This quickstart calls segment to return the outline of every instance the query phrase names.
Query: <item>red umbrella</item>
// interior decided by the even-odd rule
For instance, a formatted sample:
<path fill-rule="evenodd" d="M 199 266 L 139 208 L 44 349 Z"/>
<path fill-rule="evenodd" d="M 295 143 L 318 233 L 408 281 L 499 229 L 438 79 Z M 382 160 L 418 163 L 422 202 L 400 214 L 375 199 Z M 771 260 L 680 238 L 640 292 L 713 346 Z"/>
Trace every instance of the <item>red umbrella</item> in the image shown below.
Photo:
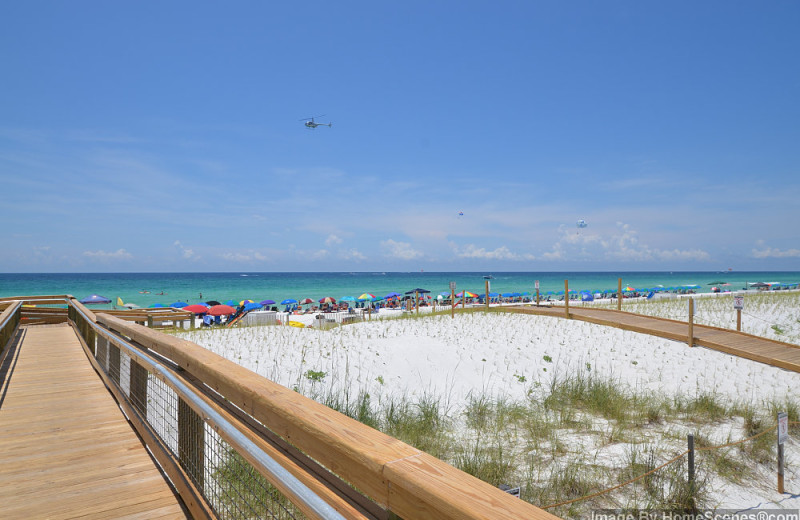
<path fill-rule="evenodd" d="M 229 315 L 233 314 L 237 311 L 233 307 L 226 305 L 215 305 L 208 309 L 208 314 L 212 316 L 216 316 Z"/>
<path fill-rule="evenodd" d="M 319 303 L 336 303 L 336 301 L 334 298 L 330 297 L 326 297 L 319 300 Z"/>
<path fill-rule="evenodd" d="M 189 305 L 182 309 L 196 314 L 203 314 L 209 312 L 209 308 L 203 305 L 197 304 Z"/>
<path fill-rule="evenodd" d="M 313 302 L 315 301 L 310 298 L 306 298 L 299 301 L 299 304 L 308 304 L 315 303 Z"/>

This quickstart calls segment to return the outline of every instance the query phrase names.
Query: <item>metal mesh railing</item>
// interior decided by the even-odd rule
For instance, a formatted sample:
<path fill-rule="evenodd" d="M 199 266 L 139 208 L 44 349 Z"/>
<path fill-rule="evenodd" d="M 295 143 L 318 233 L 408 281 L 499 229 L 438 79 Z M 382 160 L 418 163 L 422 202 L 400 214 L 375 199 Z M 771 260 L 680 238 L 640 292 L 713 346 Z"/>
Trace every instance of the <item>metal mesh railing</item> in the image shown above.
<path fill-rule="evenodd" d="M 96 358 L 100 367 L 152 431 L 179 462 L 184 471 L 218 518 L 231 520 L 264 518 L 283 520 L 306 518 L 301 511 L 228 443 L 180 396 L 172 386 L 105 337 L 97 336 Z"/>

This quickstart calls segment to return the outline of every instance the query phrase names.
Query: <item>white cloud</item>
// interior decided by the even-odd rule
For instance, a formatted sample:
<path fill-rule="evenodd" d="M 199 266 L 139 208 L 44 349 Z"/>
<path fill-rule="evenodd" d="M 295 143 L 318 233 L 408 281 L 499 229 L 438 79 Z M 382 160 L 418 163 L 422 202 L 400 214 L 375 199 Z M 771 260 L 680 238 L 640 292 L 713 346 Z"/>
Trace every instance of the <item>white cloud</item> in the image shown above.
<path fill-rule="evenodd" d="M 325 241 L 325 245 L 329 247 L 333 245 L 341 244 L 344 241 L 336 235 L 334 234 L 330 234 Z"/>
<path fill-rule="evenodd" d="M 231 252 L 223 253 L 221 256 L 224 260 L 233 262 L 246 263 L 257 261 L 263 261 L 268 260 L 266 256 L 256 251 L 252 251 L 248 252 Z"/>
<path fill-rule="evenodd" d="M 409 260 L 422 257 L 424 253 L 413 249 L 409 243 L 396 241 L 388 239 L 380 242 L 381 249 L 384 251 L 385 256 L 397 258 L 405 260 Z"/>
<path fill-rule="evenodd" d="M 183 259 L 197 260 L 200 258 L 195 255 L 193 250 L 188 248 L 183 245 L 180 241 L 176 240 L 173 245 L 177 247 L 180 251 Z"/>
<path fill-rule="evenodd" d="M 502 246 L 491 251 L 488 251 L 484 248 L 479 248 L 472 244 L 469 244 L 456 254 L 460 257 L 465 258 L 503 260 L 533 260 L 534 256 L 529 254 L 521 255 L 511 252 L 506 246 Z"/>
<path fill-rule="evenodd" d="M 752 255 L 753 257 L 762 259 L 767 258 L 779 258 L 800 257 L 800 250 L 796 249 L 781 250 L 769 247 L 765 249 L 761 250 L 752 249 Z"/>
<path fill-rule="evenodd" d="M 346 260 L 354 260 L 359 261 L 368 259 L 367 257 L 356 249 L 352 249 L 348 250 L 343 250 L 339 252 L 339 257 Z"/>
<path fill-rule="evenodd" d="M 82 255 L 93 259 L 104 260 L 109 260 L 130 259 L 134 257 L 124 249 L 122 248 L 116 251 L 110 252 L 100 250 L 94 251 L 84 251 Z"/>
<path fill-rule="evenodd" d="M 631 228 L 629 224 L 617 222 L 617 231 L 608 236 L 596 233 L 577 233 L 562 226 L 562 235 L 549 252 L 545 252 L 540 256 L 544 260 L 607 260 L 631 262 L 654 261 L 711 261 L 711 255 L 706 251 L 699 249 L 690 249 L 684 250 L 678 249 L 664 250 L 652 247 L 639 241 L 638 232 Z"/>

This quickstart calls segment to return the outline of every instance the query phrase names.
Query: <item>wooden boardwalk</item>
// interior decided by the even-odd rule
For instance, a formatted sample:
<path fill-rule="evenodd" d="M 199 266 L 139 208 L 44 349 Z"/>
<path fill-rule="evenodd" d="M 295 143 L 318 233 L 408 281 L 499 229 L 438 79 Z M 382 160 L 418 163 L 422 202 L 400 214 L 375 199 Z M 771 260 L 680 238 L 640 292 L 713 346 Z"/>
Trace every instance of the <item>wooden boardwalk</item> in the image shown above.
<path fill-rule="evenodd" d="M 800 372 L 800 346 L 768 339 L 740 332 L 703 325 L 694 324 L 693 329 L 694 344 L 792 371 Z M 613 310 L 587 307 L 574 307 L 570 305 L 570 318 L 686 342 L 688 347 L 688 323 L 672 320 Z M 565 310 L 563 306 L 552 307 L 532 306 L 518 307 L 503 307 L 507 311 L 565 318 Z"/>
<path fill-rule="evenodd" d="M 67 325 L 45 325 L 21 328 L 0 368 L 0 518 L 141 518 L 154 519 L 187 517 L 177 498 L 88 360 L 73 329 Z"/>

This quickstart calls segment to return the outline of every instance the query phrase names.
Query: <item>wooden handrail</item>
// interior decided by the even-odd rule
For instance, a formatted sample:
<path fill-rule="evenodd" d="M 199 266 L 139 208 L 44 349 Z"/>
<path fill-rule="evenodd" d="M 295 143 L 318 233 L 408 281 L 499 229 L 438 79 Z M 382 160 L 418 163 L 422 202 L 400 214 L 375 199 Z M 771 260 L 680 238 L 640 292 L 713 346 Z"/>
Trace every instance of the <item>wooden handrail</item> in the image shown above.
<path fill-rule="evenodd" d="M 551 519 L 556 517 L 471 476 L 423 452 L 252 372 L 191 342 L 163 334 L 99 311 L 97 321 L 169 359 L 269 428 L 401 518 L 428 519 Z"/>

